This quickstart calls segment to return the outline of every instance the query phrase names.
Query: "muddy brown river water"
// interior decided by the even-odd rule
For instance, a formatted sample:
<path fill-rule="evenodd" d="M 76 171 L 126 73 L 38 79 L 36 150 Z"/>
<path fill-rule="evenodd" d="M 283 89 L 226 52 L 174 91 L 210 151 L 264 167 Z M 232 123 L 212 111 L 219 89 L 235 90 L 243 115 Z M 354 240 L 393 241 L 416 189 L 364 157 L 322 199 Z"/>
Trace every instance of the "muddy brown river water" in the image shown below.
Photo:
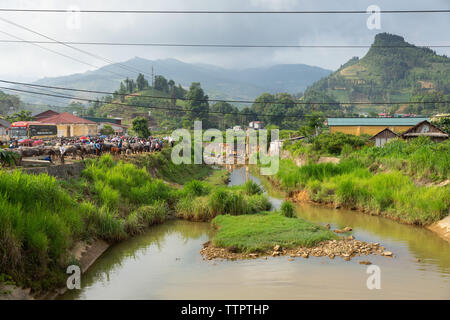
<path fill-rule="evenodd" d="M 329 224 L 334 228 L 352 227 L 356 239 L 369 242 L 378 242 L 394 253 L 394 258 L 377 256 L 357 257 L 348 262 L 340 258 L 331 259 L 324 257 L 297 258 L 290 262 L 287 257 L 279 257 L 238 261 L 204 261 L 199 253 L 203 243 L 209 240 L 215 233 L 209 224 L 175 220 L 150 228 L 146 233 L 110 247 L 82 277 L 80 290 L 69 291 L 60 299 L 450 299 L 450 244 L 427 229 L 398 223 L 387 219 L 352 211 L 332 209 L 307 205 L 296 206 L 298 216 L 320 224 Z M 359 260 L 368 260 L 380 268 L 381 289 L 368 290 L 366 283 L 368 266 L 359 264 Z M 259 179 L 246 172 L 246 168 L 237 168 L 230 174 L 231 185 L 244 183 L 247 176 L 260 184 Z M 275 195 L 269 194 L 274 207 L 280 207 L 283 195 Z"/>

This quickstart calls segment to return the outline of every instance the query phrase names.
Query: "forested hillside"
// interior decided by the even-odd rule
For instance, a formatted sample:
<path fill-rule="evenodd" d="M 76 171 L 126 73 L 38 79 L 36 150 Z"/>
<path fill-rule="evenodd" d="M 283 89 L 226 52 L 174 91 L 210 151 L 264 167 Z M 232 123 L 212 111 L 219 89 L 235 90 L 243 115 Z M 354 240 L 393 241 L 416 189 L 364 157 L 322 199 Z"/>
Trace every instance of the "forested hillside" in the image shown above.
<path fill-rule="evenodd" d="M 341 103 L 350 102 L 395 102 L 426 101 L 432 99 L 432 101 L 448 101 L 450 90 L 450 58 L 438 55 L 432 50 L 428 48 L 417 47 L 406 42 L 403 37 L 384 33 L 376 35 L 375 40 L 367 54 L 362 58 L 354 57 L 329 76 L 320 80 L 308 88 L 307 92 L 314 90 L 328 93 L 333 96 Z M 430 114 L 442 112 L 449 112 L 449 104 L 435 103 L 437 104 L 421 104 L 397 106 L 401 111 L 419 114 Z"/>

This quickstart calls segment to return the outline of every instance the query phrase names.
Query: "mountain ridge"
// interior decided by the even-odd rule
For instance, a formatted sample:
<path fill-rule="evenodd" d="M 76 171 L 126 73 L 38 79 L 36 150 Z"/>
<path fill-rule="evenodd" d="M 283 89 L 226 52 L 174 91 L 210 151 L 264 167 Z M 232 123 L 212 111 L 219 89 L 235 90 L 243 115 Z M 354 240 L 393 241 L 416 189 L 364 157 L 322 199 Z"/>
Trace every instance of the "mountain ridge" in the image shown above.
<path fill-rule="evenodd" d="M 252 100 L 265 92 L 275 93 L 280 92 L 298 93 L 304 91 L 308 85 L 333 72 L 319 67 L 302 64 L 284 64 L 274 65 L 258 68 L 247 68 L 243 69 L 231 68 L 225 68 L 208 64 L 196 64 L 186 63 L 174 58 L 151 60 L 135 57 L 122 63 L 132 68 L 142 71 L 151 83 L 152 65 L 154 69 L 154 74 L 163 76 L 168 79 L 172 79 L 186 88 L 193 82 L 200 82 L 205 91 L 211 98 L 239 100 Z M 50 77 L 39 79 L 35 84 L 56 86 L 112 92 L 118 89 L 120 82 L 125 79 L 110 73 L 117 73 L 135 79 L 138 74 L 120 68 L 118 64 L 111 64 L 95 70 L 58 77 Z M 35 102 L 40 99 L 21 96 L 25 102 Z M 71 94 L 80 97 L 88 97 L 84 94 Z M 92 93 L 89 97 L 95 97 Z"/>

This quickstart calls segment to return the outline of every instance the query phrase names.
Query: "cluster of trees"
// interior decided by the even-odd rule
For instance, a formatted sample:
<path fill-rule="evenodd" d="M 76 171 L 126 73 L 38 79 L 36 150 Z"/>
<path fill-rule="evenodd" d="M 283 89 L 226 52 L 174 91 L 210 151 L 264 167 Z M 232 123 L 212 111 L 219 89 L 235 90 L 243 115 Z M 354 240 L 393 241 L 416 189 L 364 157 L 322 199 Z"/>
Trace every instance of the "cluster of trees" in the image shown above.
<path fill-rule="evenodd" d="M 199 82 L 193 82 L 187 91 L 180 86 L 176 86 L 173 80 L 168 80 L 161 76 L 155 76 L 153 89 L 158 91 L 159 95 L 166 94 L 167 99 L 155 98 L 139 95 L 135 95 L 127 97 L 127 103 L 134 106 L 141 111 L 140 115 L 150 112 L 146 117 L 148 121 L 158 127 L 169 130 L 181 127 L 192 129 L 195 120 L 202 121 L 204 129 L 215 128 L 222 130 L 238 125 L 245 126 L 252 121 L 263 121 L 266 127 L 284 129 L 297 129 L 312 119 L 308 116 L 312 113 L 316 114 L 315 122 L 323 122 L 323 114 L 330 116 L 341 116 L 353 110 L 350 106 L 341 106 L 336 99 L 320 91 L 311 90 L 303 95 L 294 96 L 287 93 L 273 94 L 265 93 L 258 97 L 252 105 L 243 107 L 234 105 L 224 101 L 212 103 Z M 149 88 L 144 76 L 140 75 L 136 81 L 127 79 L 121 83 L 121 87 L 116 93 L 115 98 L 123 97 L 131 92 L 138 92 L 138 88 L 148 89 Z M 102 117 L 100 107 L 105 101 L 105 97 L 102 101 L 96 101 L 92 106 L 90 112 Z"/>
<path fill-rule="evenodd" d="M 0 115 L 7 115 L 11 108 L 15 110 L 19 109 L 21 102 L 18 96 L 12 95 L 7 94 L 1 91 L 0 92 Z"/>
<path fill-rule="evenodd" d="M 420 115 L 432 115 L 438 113 L 450 113 L 450 104 L 448 103 L 450 100 L 450 94 L 445 94 L 442 92 L 433 91 L 424 93 L 418 92 L 410 98 L 410 102 L 420 102 L 418 103 L 410 104 L 405 108 L 405 112 Z M 439 101 L 436 103 L 434 102 Z"/>

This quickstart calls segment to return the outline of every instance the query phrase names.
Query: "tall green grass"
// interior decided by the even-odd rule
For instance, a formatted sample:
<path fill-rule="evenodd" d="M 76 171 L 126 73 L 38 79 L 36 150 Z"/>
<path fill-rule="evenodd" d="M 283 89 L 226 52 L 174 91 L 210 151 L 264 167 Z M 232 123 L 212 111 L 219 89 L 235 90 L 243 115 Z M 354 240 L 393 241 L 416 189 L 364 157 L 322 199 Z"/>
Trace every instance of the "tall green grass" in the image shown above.
<path fill-rule="evenodd" d="M 0 170 L 0 272 L 10 275 L 18 284 L 38 290 L 45 290 L 61 284 L 65 278 L 64 270 L 70 260 L 69 250 L 76 241 L 96 238 L 111 241 L 117 241 L 142 231 L 147 226 L 164 221 L 177 198 L 177 192 L 161 180 L 153 179 L 145 169 L 139 169 L 133 165 L 114 161 L 111 156 L 106 155 L 98 159 L 90 161 L 83 173 L 83 178 L 72 183 L 59 181 L 47 175 L 29 175 L 20 171 L 8 172 Z"/>
<path fill-rule="evenodd" d="M 208 221 L 218 215 L 227 214 L 236 215 L 256 213 L 262 211 L 268 210 L 272 207 L 266 196 L 261 194 L 261 188 L 252 182 L 248 183 L 243 186 L 227 187 L 222 187 L 211 189 L 204 186 L 196 189 L 203 191 L 195 193 L 191 191 L 193 184 L 191 183 L 185 186 L 181 193 L 181 198 L 175 208 L 177 217 L 197 221 Z"/>
<path fill-rule="evenodd" d="M 296 166 L 291 160 L 283 160 L 280 164 L 280 169 L 275 178 L 279 183 L 281 187 L 288 191 L 307 189 L 312 200 L 331 203 L 351 208 L 357 208 L 377 214 L 387 215 L 408 223 L 423 224 L 428 224 L 443 218 L 448 215 L 450 206 L 450 187 L 434 187 L 418 186 L 406 175 L 402 172 L 397 170 L 375 174 L 365 167 L 362 161 L 352 158 L 341 161 L 339 164 L 311 164 L 300 167 Z"/>
<path fill-rule="evenodd" d="M 393 169 L 401 171 L 416 179 L 423 179 L 429 181 L 445 180 L 450 178 L 450 140 L 438 143 L 432 142 L 428 137 L 421 137 L 408 141 L 397 139 L 391 141 L 382 147 L 366 147 L 357 152 L 352 153 L 349 157 L 361 161 L 365 166 L 370 168 L 376 172 L 380 172 Z"/>

